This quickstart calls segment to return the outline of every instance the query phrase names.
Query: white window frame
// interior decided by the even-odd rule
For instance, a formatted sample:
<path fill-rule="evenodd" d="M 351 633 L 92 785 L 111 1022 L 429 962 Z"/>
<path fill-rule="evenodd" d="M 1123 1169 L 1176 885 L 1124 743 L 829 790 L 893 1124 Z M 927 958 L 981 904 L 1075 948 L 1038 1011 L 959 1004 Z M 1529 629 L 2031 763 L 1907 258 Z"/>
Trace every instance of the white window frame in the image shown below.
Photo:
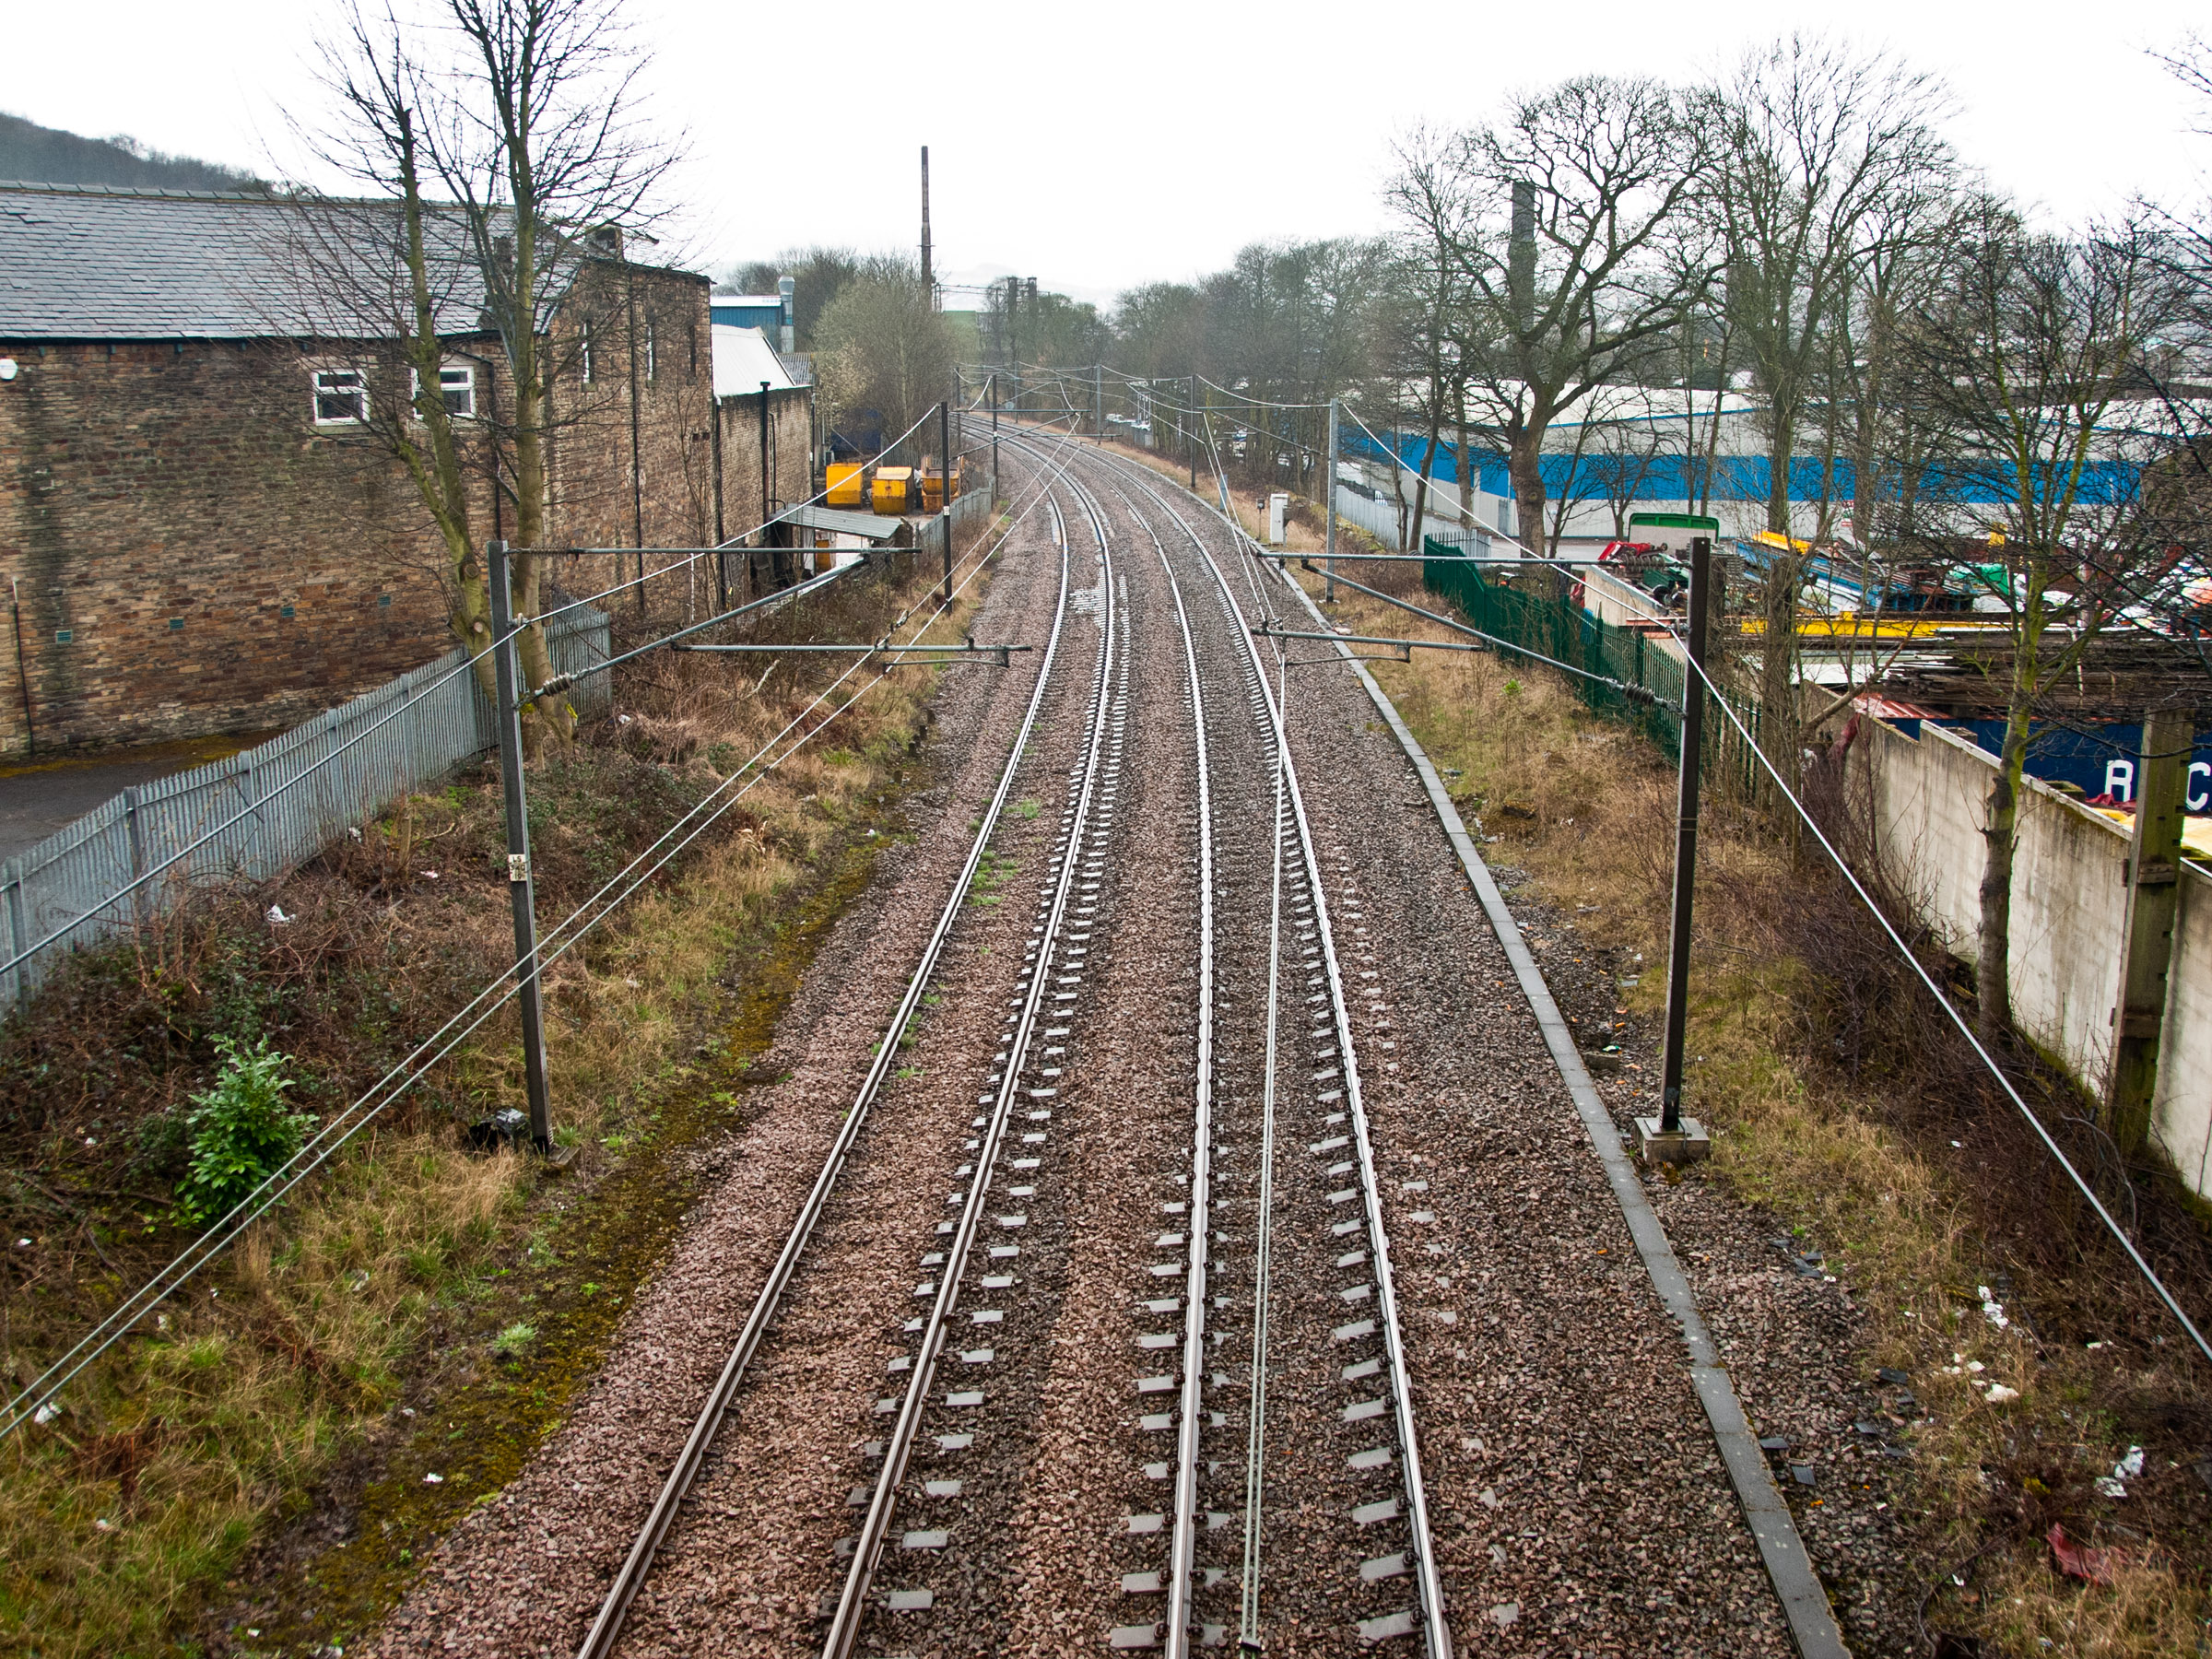
<path fill-rule="evenodd" d="M 319 427 L 357 426 L 365 424 L 369 416 L 370 392 L 365 372 L 358 370 L 337 369 L 319 369 L 311 371 L 311 408 L 314 424 Z M 324 398 L 350 398 L 355 406 L 352 413 L 325 415 Z M 336 383 L 350 381 L 350 385 Z"/>
<path fill-rule="evenodd" d="M 594 383 L 593 333 L 591 322 L 588 318 L 582 321 L 580 326 L 580 356 L 582 384 L 588 386 Z"/>
<path fill-rule="evenodd" d="M 448 415 L 452 419 L 466 421 L 477 419 L 477 370 L 478 365 L 467 359 L 447 359 L 442 361 L 440 369 L 441 393 L 446 399 Z M 419 371 L 410 367 L 410 411 L 420 393 Z M 459 408 L 453 407 L 452 395 L 456 390 L 465 394 L 466 407 Z M 450 383 L 453 376 L 463 376 L 461 384 L 457 387 Z"/>
<path fill-rule="evenodd" d="M 657 338 L 654 322 L 648 318 L 645 326 L 644 349 L 644 377 L 649 382 L 657 381 Z"/>

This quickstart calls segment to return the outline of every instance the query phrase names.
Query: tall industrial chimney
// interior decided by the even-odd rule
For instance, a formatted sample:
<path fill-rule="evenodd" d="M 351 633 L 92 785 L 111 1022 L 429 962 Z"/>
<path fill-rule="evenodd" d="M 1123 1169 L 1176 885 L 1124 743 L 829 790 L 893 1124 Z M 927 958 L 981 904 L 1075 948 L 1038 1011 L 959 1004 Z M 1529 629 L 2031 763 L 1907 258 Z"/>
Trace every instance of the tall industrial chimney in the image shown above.
<path fill-rule="evenodd" d="M 933 290 L 932 249 L 929 195 L 929 163 L 928 147 L 924 145 L 921 149 L 922 218 L 921 255 L 921 276 L 925 291 Z"/>

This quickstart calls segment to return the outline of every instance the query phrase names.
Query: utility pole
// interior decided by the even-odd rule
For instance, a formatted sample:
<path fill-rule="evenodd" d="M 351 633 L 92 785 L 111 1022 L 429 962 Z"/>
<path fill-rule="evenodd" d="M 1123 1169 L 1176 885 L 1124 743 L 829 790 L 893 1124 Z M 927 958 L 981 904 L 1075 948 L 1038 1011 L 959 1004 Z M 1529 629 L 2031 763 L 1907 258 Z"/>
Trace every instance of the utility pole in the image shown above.
<path fill-rule="evenodd" d="M 529 1120 L 532 1140 L 541 1154 L 550 1150 L 549 1100 L 544 1044 L 535 919 L 520 724 L 520 690 L 508 547 L 503 540 L 488 542 L 490 604 L 495 653 L 496 722 L 503 785 L 509 877 L 516 951 L 515 973 L 522 1025 Z"/>
<path fill-rule="evenodd" d="M 2108 1128 L 2124 1159 L 2140 1150 L 2147 1137 L 2157 1077 L 2180 891 L 2179 880 L 2187 774 L 2194 742 L 2194 722 L 2187 711 L 2158 711 L 2147 715 L 2143 725 L 2123 951 L 2119 1002 L 2114 1011 L 2112 1055 L 2106 1096 Z"/>
<path fill-rule="evenodd" d="M 1705 661 L 1711 569 L 1711 540 L 1701 535 L 1691 540 L 1685 691 L 1681 720 L 1681 751 L 1669 959 L 1661 1081 L 1661 1110 L 1657 1118 L 1636 1118 L 1638 1146 L 1647 1160 L 1678 1163 L 1704 1157 L 1710 1145 L 1701 1124 L 1682 1116 L 1681 1100 L 1700 801 L 1704 688 L 1700 671 Z"/>
<path fill-rule="evenodd" d="M 934 296 L 929 189 L 929 153 L 926 145 L 921 147 L 922 226 L 921 241 L 921 278 L 926 296 Z M 931 302 L 934 310 L 934 298 Z"/>
<path fill-rule="evenodd" d="M 939 409 L 941 484 L 940 490 L 941 516 L 940 521 L 943 547 L 943 603 L 948 606 L 952 599 L 952 473 L 949 445 L 949 402 L 941 401 Z"/>
<path fill-rule="evenodd" d="M 998 443 L 999 412 L 997 373 L 994 370 L 989 376 L 989 389 L 992 443 L 992 501 L 994 508 L 1000 499 L 999 483 L 999 453 Z"/>
<path fill-rule="evenodd" d="M 1098 443 L 1102 446 L 1105 440 L 1105 425 L 1102 397 L 1102 364 L 1094 365 L 1094 435 Z"/>
<path fill-rule="evenodd" d="M 1188 377 L 1189 394 L 1187 404 L 1190 427 L 1186 441 L 1186 456 L 1190 469 L 1190 490 L 1195 493 L 1196 467 L 1196 451 L 1201 427 L 1201 418 L 1198 406 L 1197 378 L 1194 374 Z"/>
<path fill-rule="evenodd" d="M 1326 475 L 1324 489 L 1324 516 L 1326 521 L 1324 563 L 1326 573 L 1326 600 L 1333 604 L 1336 599 L 1334 567 L 1334 555 L 1336 538 L 1336 505 L 1337 498 L 1335 460 L 1339 439 L 1337 401 L 1332 396 L 1327 409 L 1327 439 L 1324 460 Z"/>

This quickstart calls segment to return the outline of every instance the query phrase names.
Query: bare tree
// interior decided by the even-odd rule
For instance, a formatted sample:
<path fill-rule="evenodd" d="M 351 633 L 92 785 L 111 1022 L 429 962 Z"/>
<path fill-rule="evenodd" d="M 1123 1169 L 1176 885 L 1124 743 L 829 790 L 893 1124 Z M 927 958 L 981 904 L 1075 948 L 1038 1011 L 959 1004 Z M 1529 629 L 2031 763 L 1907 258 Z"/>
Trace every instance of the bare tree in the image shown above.
<path fill-rule="evenodd" d="M 563 418 L 552 408 L 551 390 L 566 361 L 553 322 L 588 262 L 619 253 L 622 235 L 651 221 L 649 199 L 675 157 L 642 129 L 636 86 L 646 59 L 627 36 L 617 0 L 444 0 L 438 28 L 414 29 L 388 11 L 350 10 L 323 47 L 324 84 L 334 96 L 332 124 L 308 135 L 319 154 L 371 193 L 367 202 L 300 197 L 289 227 L 305 290 L 296 299 L 323 334 L 367 341 L 371 360 L 405 369 L 406 395 L 368 400 L 367 431 L 402 464 L 446 545 L 453 630 L 473 651 L 489 642 L 487 578 L 459 432 L 445 403 L 441 376 L 454 335 L 489 335 L 497 341 L 487 395 L 503 380 L 508 394 L 497 416 L 485 405 L 470 412 L 495 488 L 512 512 L 512 602 L 518 617 L 540 616 L 550 494 L 549 444 Z M 567 738 L 575 716 L 565 701 L 547 697 L 529 710 L 528 736 Z M 554 678 L 542 629 L 533 622 L 519 643 L 523 672 L 533 686 Z"/>
<path fill-rule="evenodd" d="M 1420 133 L 1404 147 L 1388 197 L 1400 217 L 1448 261 L 1464 289 L 1469 423 L 1506 453 L 1523 538 L 1544 537 L 1546 489 L 1540 460 L 1550 424 L 1567 406 L 1606 379 L 1632 374 L 1677 326 L 1691 292 L 1683 286 L 1689 268 L 1670 244 L 1693 229 L 1685 217 L 1707 159 L 1707 138 L 1679 97 L 1653 81 L 1583 76 L 1517 101 L 1503 123 L 1446 137 Z"/>
<path fill-rule="evenodd" d="M 817 376 L 832 420 L 845 421 L 872 411 L 890 437 L 905 430 L 950 392 L 955 359 L 952 338 L 916 268 L 903 265 L 897 269 L 877 269 L 849 283 L 826 308 L 817 324 Z"/>
<path fill-rule="evenodd" d="M 1897 199 L 1916 197 L 1951 171 L 1948 152 L 1933 129 L 1947 101 L 1938 84 L 1882 56 L 1862 57 L 1818 39 L 1794 34 L 1747 56 L 1725 88 L 1711 95 L 1705 117 L 1722 135 L 1711 171 L 1709 195 L 1725 240 L 1725 306 L 1735 344 L 1765 400 L 1768 460 L 1766 528 L 1783 538 L 1765 567 L 1760 662 L 1761 740 L 1771 764 L 1789 777 L 1801 746 L 1797 721 L 1795 619 L 1804 570 L 1792 532 L 1792 480 L 1807 400 L 1819 389 L 1865 248 L 1863 229 Z"/>
<path fill-rule="evenodd" d="M 2006 729 L 1986 806 L 1978 946 L 1979 1026 L 1991 1038 L 2010 1023 L 2010 901 L 2018 808 L 2031 723 L 2043 690 L 2066 675 L 2128 602 L 2140 574 L 2161 559 L 2166 540 L 2158 514 L 2147 512 L 2145 485 L 2178 448 L 2161 400 L 2145 394 L 2144 356 L 2178 317 L 2177 292 L 2152 236 L 2138 223 L 2110 225 L 2074 239 L 2031 233 L 2006 205 L 1984 200 L 1966 228 L 1935 301 L 1913 317 L 1903 350 L 1941 437 L 1914 531 L 1934 557 L 1965 562 L 1983 595 L 1978 606 L 2005 619 L 2007 648 L 1996 664 L 2005 694 Z"/>

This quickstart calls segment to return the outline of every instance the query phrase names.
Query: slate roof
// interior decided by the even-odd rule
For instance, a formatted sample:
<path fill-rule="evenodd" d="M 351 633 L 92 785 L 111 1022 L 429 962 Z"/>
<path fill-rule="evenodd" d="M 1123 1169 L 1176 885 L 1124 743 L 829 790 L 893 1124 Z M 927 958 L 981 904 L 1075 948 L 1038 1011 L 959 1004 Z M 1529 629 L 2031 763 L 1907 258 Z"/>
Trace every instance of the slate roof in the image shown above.
<path fill-rule="evenodd" d="M 397 207 L 388 202 L 319 203 L 311 216 L 285 198 L 142 187 L 0 182 L 0 340 L 76 340 L 281 337 L 378 338 L 394 331 L 377 319 L 388 314 Z M 441 265 L 439 331 L 449 335 L 485 332 L 481 286 L 471 261 L 462 256 L 462 227 L 453 218 L 433 215 L 429 223 L 434 262 Z M 436 262 L 437 242 L 443 241 L 452 257 Z M 385 248 L 381 277 L 374 250 Z"/>

